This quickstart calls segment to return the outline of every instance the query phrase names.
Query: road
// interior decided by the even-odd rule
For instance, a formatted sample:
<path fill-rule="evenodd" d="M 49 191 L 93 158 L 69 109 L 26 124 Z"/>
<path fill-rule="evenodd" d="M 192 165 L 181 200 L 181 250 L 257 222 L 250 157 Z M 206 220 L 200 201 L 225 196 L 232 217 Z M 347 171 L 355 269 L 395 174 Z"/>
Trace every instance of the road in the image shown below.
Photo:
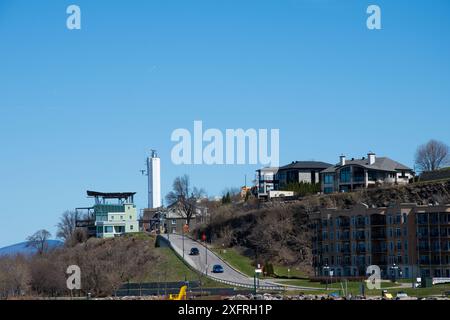
<path fill-rule="evenodd" d="M 184 261 L 192 267 L 192 268 L 214 280 L 225 283 L 228 282 L 233 285 L 250 288 L 254 288 L 254 279 L 233 268 L 216 254 L 212 251 L 206 248 L 203 244 L 191 239 L 187 237 L 184 237 Z M 270 287 L 270 289 L 279 290 L 292 290 L 313 291 L 318 289 L 315 287 L 309 287 L 290 285 L 281 285 L 278 283 L 267 280 L 259 280 L 259 287 L 263 289 Z M 183 257 L 183 236 L 176 234 L 162 235 L 162 237 L 168 240 L 173 250 L 181 257 Z M 220 264 L 224 269 L 224 273 L 213 273 L 212 269 L 215 264 Z M 200 254 L 196 256 L 190 256 L 189 253 L 191 248 L 195 247 L 199 249 Z M 406 288 L 411 286 L 411 284 L 405 283 L 401 283 L 396 288 Z"/>
<path fill-rule="evenodd" d="M 208 249 L 202 244 L 184 236 L 184 259 L 191 267 L 212 279 L 217 280 L 220 282 L 231 282 L 237 286 L 250 287 L 254 286 L 254 277 L 249 277 L 233 268 L 212 251 Z M 183 236 L 176 234 L 169 234 L 171 235 L 164 234 L 163 237 L 169 241 L 173 250 L 176 251 L 179 256 L 183 257 Z M 278 284 L 260 279 L 259 284 L 260 287 L 275 287 L 272 289 L 282 289 L 283 287 Z M 213 273 L 212 269 L 215 264 L 219 264 L 223 267 L 224 271 L 223 273 Z M 200 254 L 196 256 L 190 256 L 189 253 L 191 248 L 195 247 L 199 249 Z"/>

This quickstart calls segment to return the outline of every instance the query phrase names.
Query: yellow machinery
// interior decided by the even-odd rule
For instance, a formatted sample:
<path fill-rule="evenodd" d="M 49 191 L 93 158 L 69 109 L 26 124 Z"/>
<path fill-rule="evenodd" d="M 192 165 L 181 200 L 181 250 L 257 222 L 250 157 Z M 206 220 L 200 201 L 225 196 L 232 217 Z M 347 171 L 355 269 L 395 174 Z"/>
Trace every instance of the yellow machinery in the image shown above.
<path fill-rule="evenodd" d="M 188 286 L 182 286 L 180 289 L 180 290 L 179 294 L 170 294 L 169 296 L 169 300 L 186 300 L 187 298 L 187 293 L 186 295 L 187 287 Z"/>

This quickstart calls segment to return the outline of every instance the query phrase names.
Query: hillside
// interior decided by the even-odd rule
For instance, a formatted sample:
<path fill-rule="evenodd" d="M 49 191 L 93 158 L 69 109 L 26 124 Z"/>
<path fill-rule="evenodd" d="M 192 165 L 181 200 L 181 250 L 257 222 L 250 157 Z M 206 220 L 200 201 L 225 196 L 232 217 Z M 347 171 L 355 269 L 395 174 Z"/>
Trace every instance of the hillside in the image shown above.
<path fill-rule="evenodd" d="M 30 255 L 35 254 L 37 250 L 33 247 L 29 246 L 29 242 L 24 242 L 20 243 L 1 248 L 0 249 L 0 256 L 3 256 L 8 255 L 8 256 L 20 254 L 25 255 Z M 47 242 L 47 246 L 49 249 L 53 249 L 61 246 L 64 244 L 60 241 L 56 240 L 48 240 Z"/>
<path fill-rule="evenodd" d="M 277 201 L 262 203 L 258 206 L 230 205 L 220 207 L 214 211 L 211 221 L 204 231 L 211 235 L 214 243 L 219 247 L 233 247 L 253 261 L 257 259 L 259 263 L 271 262 L 271 263 L 294 267 L 306 273 L 312 273 L 311 260 L 310 234 L 307 227 L 309 221 L 308 214 L 322 208 L 348 208 L 362 202 L 370 206 L 385 207 L 397 203 L 416 203 L 421 204 L 450 203 L 450 181 L 440 181 L 438 182 L 417 183 L 405 186 L 393 186 L 348 193 L 315 196 L 308 196 L 301 200 L 290 202 L 281 202 Z"/>
<path fill-rule="evenodd" d="M 218 286 L 213 281 L 206 279 L 190 269 L 168 248 L 155 248 L 155 238 L 144 234 L 136 234 L 123 237 L 108 239 L 100 239 L 92 238 L 87 241 L 71 247 L 60 247 L 42 255 L 35 255 L 26 257 L 20 256 L 0 256 L 0 298 L 23 293 L 29 296 L 65 296 L 69 295 L 66 285 L 66 270 L 69 265 L 78 265 L 81 270 L 82 294 L 86 295 L 88 291 L 94 296 L 110 296 L 121 286 L 125 283 L 167 282 L 192 281 L 201 281 L 205 287 Z"/>

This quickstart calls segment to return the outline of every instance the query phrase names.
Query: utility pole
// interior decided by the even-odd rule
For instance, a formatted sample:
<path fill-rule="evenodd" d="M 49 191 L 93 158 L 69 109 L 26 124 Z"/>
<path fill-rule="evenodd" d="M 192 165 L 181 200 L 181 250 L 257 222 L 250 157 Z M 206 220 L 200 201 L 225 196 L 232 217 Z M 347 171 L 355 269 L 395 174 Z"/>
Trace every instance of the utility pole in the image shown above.
<path fill-rule="evenodd" d="M 205 251 L 205 274 L 207 277 L 208 268 L 207 261 L 207 257 L 208 251 L 207 251 L 206 234 L 204 233 L 203 232 L 202 239 L 204 241 Z"/>

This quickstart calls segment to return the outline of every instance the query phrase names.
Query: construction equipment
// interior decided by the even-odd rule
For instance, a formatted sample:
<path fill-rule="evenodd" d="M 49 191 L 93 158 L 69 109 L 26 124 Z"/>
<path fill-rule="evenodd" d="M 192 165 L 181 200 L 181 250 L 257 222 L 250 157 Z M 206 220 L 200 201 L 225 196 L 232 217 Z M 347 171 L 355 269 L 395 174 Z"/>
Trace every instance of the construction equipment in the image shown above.
<path fill-rule="evenodd" d="M 180 288 L 180 292 L 177 294 L 169 294 L 169 300 L 187 300 L 187 296 L 186 292 L 187 290 L 187 286 L 185 285 Z"/>

